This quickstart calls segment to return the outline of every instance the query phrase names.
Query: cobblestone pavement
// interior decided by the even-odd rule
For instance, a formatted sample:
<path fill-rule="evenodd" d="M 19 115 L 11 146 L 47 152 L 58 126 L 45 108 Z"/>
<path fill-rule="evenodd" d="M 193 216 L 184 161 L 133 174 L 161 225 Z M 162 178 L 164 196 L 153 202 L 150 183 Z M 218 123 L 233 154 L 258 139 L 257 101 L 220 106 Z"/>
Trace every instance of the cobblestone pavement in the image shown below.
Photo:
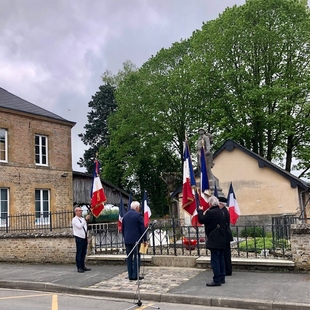
<path fill-rule="evenodd" d="M 176 287 L 194 277 L 205 270 L 198 270 L 195 268 L 185 268 L 183 269 L 170 267 L 142 267 L 140 276 L 144 276 L 144 279 L 140 281 L 140 292 L 145 292 L 164 293 Z M 89 287 L 89 288 L 102 289 L 108 289 L 118 291 L 135 291 L 138 285 L 138 281 L 129 281 L 127 271 L 122 273 L 117 276 L 104 281 L 98 283 Z"/>

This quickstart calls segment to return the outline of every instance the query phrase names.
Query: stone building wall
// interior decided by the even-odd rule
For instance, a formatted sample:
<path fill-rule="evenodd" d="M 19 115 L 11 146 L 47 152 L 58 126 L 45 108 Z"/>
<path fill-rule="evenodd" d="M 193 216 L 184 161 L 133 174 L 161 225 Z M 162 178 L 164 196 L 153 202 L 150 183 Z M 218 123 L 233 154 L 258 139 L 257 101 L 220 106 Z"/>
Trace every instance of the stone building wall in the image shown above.
<path fill-rule="evenodd" d="M 291 225 L 291 248 L 293 260 L 295 263 L 296 269 L 301 270 L 310 271 L 310 224 L 293 224 L 295 225 Z"/>
<path fill-rule="evenodd" d="M 0 241 L 1 246 L 0 249 L 0 262 L 27 263 L 45 263 L 66 264 L 75 263 L 75 257 L 76 249 L 74 237 L 69 233 L 63 233 L 61 234 L 51 234 L 31 235 L 24 236 L 20 235 L 7 235 L 1 236 Z"/>
<path fill-rule="evenodd" d="M 13 112 L 0 112 L 0 119 L 1 128 L 6 128 L 8 135 L 8 162 L 0 162 L 0 188 L 9 188 L 9 214 L 28 213 L 34 213 L 35 197 L 35 189 L 46 189 L 50 190 L 50 204 L 52 212 L 72 209 L 73 201 L 72 174 L 71 143 L 71 132 L 72 124 L 66 121 L 59 121 L 37 116 L 32 117 L 15 111 Z M 48 166 L 36 165 L 35 160 L 35 134 L 43 135 L 48 137 Z"/>

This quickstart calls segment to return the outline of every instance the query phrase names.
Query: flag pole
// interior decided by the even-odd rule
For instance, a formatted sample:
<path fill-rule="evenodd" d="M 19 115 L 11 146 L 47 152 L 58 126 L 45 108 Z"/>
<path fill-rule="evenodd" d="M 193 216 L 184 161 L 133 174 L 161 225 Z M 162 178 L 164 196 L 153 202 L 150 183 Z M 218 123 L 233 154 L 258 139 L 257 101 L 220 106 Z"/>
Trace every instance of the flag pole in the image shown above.
<path fill-rule="evenodd" d="M 137 307 L 139 307 L 139 310 L 142 305 L 142 302 L 140 292 L 140 272 L 138 254 L 139 256 L 139 245 L 142 244 L 141 242 L 145 235 L 157 222 L 158 221 L 154 221 L 152 224 L 147 227 L 146 228 L 144 232 L 141 236 L 139 240 L 137 241 L 132 249 L 128 254 L 126 257 L 127 260 L 133 252 L 136 251 L 137 257 L 136 263 L 137 273 L 137 295 L 138 299 L 136 303 L 135 301 L 133 306 L 126 309 L 124 310 L 128 310 Z M 159 307 L 151 305 L 147 305 L 143 307 L 143 309 L 147 308 L 160 309 Z"/>

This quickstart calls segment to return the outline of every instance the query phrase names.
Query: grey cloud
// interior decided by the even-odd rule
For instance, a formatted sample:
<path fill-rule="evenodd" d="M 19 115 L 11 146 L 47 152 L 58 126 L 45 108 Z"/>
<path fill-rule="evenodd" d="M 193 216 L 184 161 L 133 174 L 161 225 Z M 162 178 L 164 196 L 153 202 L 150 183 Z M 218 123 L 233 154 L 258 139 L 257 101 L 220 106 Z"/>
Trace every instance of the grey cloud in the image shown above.
<path fill-rule="evenodd" d="M 243 4 L 246 0 L 150 0 L 146 1 L 140 0 L 55 0 L 51 1 L 33 0 L 0 0 L 0 69 L 0 86 L 29 101 L 77 123 L 72 132 L 73 169 L 80 170 L 76 163 L 83 154 L 85 147 L 77 135 L 84 131 L 83 127 L 87 121 L 88 103 L 101 84 L 101 76 L 107 70 L 117 73 L 127 59 L 140 66 L 163 47 L 168 48 L 176 41 L 190 37 L 193 31 L 201 28 L 203 22 L 215 18 L 228 6 Z"/>

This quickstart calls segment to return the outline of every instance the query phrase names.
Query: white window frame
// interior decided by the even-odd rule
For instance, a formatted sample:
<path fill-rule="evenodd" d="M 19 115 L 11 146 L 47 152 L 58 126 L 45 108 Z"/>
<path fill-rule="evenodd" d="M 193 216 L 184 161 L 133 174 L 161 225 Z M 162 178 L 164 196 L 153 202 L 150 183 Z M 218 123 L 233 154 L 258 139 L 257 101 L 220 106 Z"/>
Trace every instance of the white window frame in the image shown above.
<path fill-rule="evenodd" d="M 35 189 L 35 224 L 38 225 L 45 225 L 50 224 L 50 190 L 48 189 Z M 44 199 L 44 193 L 47 193 L 47 199 Z M 47 208 L 45 211 L 44 208 L 46 202 L 47 204 Z M 39 193 L 39 199 L 37 199 L 37 193 Z"/>
<path fill-rule="evenodd" d="M 5 131 L 4 132 L 4 152 L 5 158 L 3 159 L 2 160 L 0 155 L 0 162 L 8 162 L 8 142 L 7 129 L 1 128 L 0 129 L 1 130 Z"/>
<path fill-rule="evenodd" d="M 0 227 L 4 227 L 7 225 L 9 225 L 9 223 L 5 222 L 8 220 L 9 210 L 9 188 L 0 188 Z M 2 199 L 2 191 L 6 191 L 7 193 L 7 199 L 5 200 Z M 5 206 L 6 204 L 6 211 L 7 212 L 3 211 L 3 206 Z M 3 217 L 3 215 L 7 215 Z"/>
<path fill-rule="evenodd" d="M 36 134 L 35 137 L 35 159 L 36 165 L 41 166 L 48 166 L 48 136 Z M 40 139 L 39 140 L 39 144 L 36 143 L 36 138 Z M 45 146 L 43 142 L 43 141 L 45 138 Z M 45 153 L 44 155 L 44 148 L 46 148 Z M 44 164 L 44 158 L 46 162 Z M 38 153 L 37 150 L 37 146 L 38 148 Z M 38 157 L 38 162 L 37 159 L 37 155 Z"/>

